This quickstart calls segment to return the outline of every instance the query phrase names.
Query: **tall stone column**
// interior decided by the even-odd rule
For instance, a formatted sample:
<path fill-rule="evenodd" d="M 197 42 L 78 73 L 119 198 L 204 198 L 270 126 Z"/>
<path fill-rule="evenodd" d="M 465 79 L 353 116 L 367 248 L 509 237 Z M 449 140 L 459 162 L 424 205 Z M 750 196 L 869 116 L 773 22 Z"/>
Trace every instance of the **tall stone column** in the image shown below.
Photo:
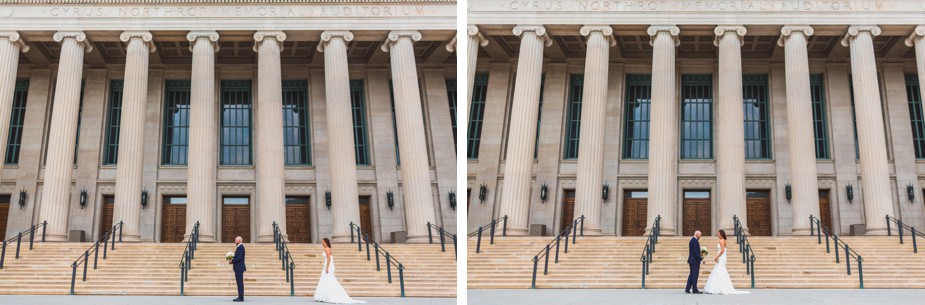
<path fill-rule="evenodd" d="M 885 215 L 893 215 L 893 206 L 882 114 L 874 49 L 872 39 L 882 32 L 878 26 L 865 25 L 863 26 L 850 26 L 847 34 L 841 41 L 841 45 L 850 47 L 851 66 L 856 115 L 860 165 L 862 181 L 862 191 L 867 229 L 867 235 L 886 235 L 887 231 L 884 219 Z"/>
<path fill-rule="evenodd" d="M 915 55 L 917 68 L 917 72 L 920 88 L 925 88 L 925 25 L 921 25 L 916 27 L 913 33 L 905 40 L 905 44 L 909 47 L 915 47 Z M 925 96 L 925 90 L 920 90 L 920 95 Z M 2 134 L 2 130 L 0 130 L 0 134 Z"/>
<path fill-rule="evenodd" d="M 786 91 L 789 157 L 789 164 L 793 197 L 791 201 L 793 212 L 793 226 L 792 234 L 797 235 L 808 235 L 810 231 L 809 215 L 820 217 L 820 212 L 818 198 L 818 186 L 815 151 L 810 147 L 815 147 L 813 134 L 808 131 L 813 130 L 812 104 L 808 64 L 807 37 L 813 34 L 813 28 L 805 24 L 795 26 L 784 26 L 781 30 L 781 36 L 777 44 L 785 48 Z"/>
<path fill-rule="evenodd" d="M 354 36 L 350 31 L 325 31 L 321 35 L 318 51 L 324 53 L 325 93 L 327 116 L 327 122 L 331 187 L 333 223 L 333 242 L 350 242 L 351 232 L 350 223 L 360 224 L 356 164 L 352 123 L 352 115 L 347 55 L 347 42 L 352 41 Z"/>
<path fill-rule="evenodd" d="M 188 172 L 187 194 L 188 198 L 186 227 L 188 236 L 196 222 L 200 222 L 199 241 L 208 242 L 216 242 L 216 189 L 218 142 L 218 119 L 216 106 L 217 100 L 215 82 L 215 54 L 219 49 L 217 42 L 219 38 L 218 32 L 189 32 L 187 38 L 191 44 L 190 48 L 193 54 L 191 85 Z"/>
<path fill-rule="evenodd" d="M 546 34 L 546 28 L 540 25 L 520 25 L 513 28 L 514 35 L 521 36 L 521 40 L 509 130 L 507 152 L 504 171 L 504 177 L 500 209 L 500 216 L 508 216 L 507 235 L 526 235 L 528 231 L 528 224 L 533 163 L 533 156 L 536 133 L 536 123 L 538 112 L 544 47 L 551 45 L 552 41 Z"/>
<path fill-rule="evenodd" d="M 472 97 L 472 92 L 474 84 L 474 76 L 475 78 L 479 46 L 483 47 L 487 46 L 489 42 L 479 31 L 477 26 L 472 25 L 467 27 L 468 41 L 467 49 L 468 63 L 467 67 L 468 87 L 466 93 L 465 109 L 468 111 Z"/>
<path fill-rule="evenodd" d="M 257 90 L 258 94 L 257 121 L 257 160 L 256 164 L 257 180 L 258 236 L 256 242 L 273 242 L 273 221 L 279 225 L 281 232 L 286 233 L 285 196 L 285 175 L 283 132 L 281 70 L 280 53 L 283 48 L 282 44 L 286 37 L 286 33 L 279 31 L 259 31 L 254 34 L 255 42 L 254 51 L 258 53 L 258 77 Z"/>
<path fill-rule="evenodd" d="M 660 234 L 671 235 L 677 235 L 676 226 L 678 222 L 676 211 L 678 200 L 677 168 L 679 155 L 678 144 L 678 104 L 676 84 L 676 65 L 675 60 L 676 48 L 679 44 L 678 35 L 680 31 L 678 27 L 673 25 L 654 25 L 647 28 L 647 33 L 650 37 L 650 44 L 653 48 L 651 101 L 650 120 L 650 132 L 648 174 L 647 233 L 651 231 L 656 216 L 661 216 L 660 229 Z"/>
<path fill-rule="evenodd" d="M 0 135 L 7 135 L 9 131 L 9 123 L 11 115 L 13 100 L 15 92 L 15 86 L 20 52 L 29 52 L 29 47 L 22 39 L 18 32 L 0 32 Z M 8 137 L 0 137 L 0 148 L 6 148 Z M 5 155 L 6 149 L 0 149 L 0 161 L 5 160 Z"/>
<path fill-rule="evenodd" d="M 155 48 L 152 42 L 153 35 L 148 32 L 123 32 L 120 36 L 121 41 L 127 42 L 124 87 L 119 135 L 119 144 L 117 164 L 117 178 L 115 184 L 115 201 L 113 215 L 114 222 L 123 221 L 122 234 L 123 241 L 140 241 L 140 197 L 142 190 L 143 168 L 145 109 L 148 91 L 148 77 L 149 53 L 154 52 Z"/>
<path fill-rule="evenodd" d="M 583 96 L 581 111 L 581 123 L 577 170 L 575 212 L 576 217 L 584 215 L 584 235 L 601 235 L 601 210 L 603 202 L 602 195 L 603 180 L 604 140 L 608 84 L 609 60 L 610 47 L 615 46 L 616 42 L 612 35 L 613 29 L 607 25 L 587 25 L 580 29 L 581 35 L 588 37 L 584 79 Z"/>
<path fill-rule="evenodd" d="M 716 156 L 718 193 L 718 220 L 719 228 L 731 233 L 734 228 L 733 216 L 738 216 L 743 226 L 747 227 L 747 221 L 745 195 L 745 157 L 741 51 L 741 47 L 744 42 L 743 38 L 746 33 L 745 27 L 738 25 L 734 26 L 717 26 L 714 30 L 716 37 L 713 44 L 719 48 L 719 70 L 717 114 L 717 152 Z"/>
<path fill-rule="evenodd" d="M 401 177 L 408 243 L 423 243 L 428 241 L 428 230 L 427 223 L 436 223 L 430 175 L 424 122 L 413 44 L 421 39 L 420 31 L 391 31 L 381 49 L 390 53 L 392 77 L 394 91 L 396 123 L 399 141 Z"/>
<path fill-rule="evenodd" d="M 55 41 L 61 43 L 61 48 L 53 110 L 47 147 L 46 166 L 44 177 L 44 184 L 39 222 L 48 221 L 46 236 L 47 241 L 66 241 L 68 236 L 68 218 L 71 195 L 71 183 L 74 166 L 74 158 L 76 139 L 76 133 L 82 77 L 84 54 L 92 51 L 92 46 L 83 32 L 56 32 L 53 37 Z"/>

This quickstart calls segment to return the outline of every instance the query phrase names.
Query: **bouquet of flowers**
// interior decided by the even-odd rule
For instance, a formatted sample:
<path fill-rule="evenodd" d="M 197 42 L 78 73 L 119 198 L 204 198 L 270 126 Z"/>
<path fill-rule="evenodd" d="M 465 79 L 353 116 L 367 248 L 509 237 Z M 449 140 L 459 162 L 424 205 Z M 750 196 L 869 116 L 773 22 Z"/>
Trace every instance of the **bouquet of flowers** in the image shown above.
<path fill-rule="evenodd" d="M 232 260 L 234 257 L 234 252 L 228 251 L 230 252 L 227 252 L 225 256 L 226 260 Z"/>
<path fill-rule="evenodd" d="M 705 257 L 709 254 L 706 248 L 707 247 L 701 247 L 700 252 L 701 252 L 701 256 L 704 257 Z"/>

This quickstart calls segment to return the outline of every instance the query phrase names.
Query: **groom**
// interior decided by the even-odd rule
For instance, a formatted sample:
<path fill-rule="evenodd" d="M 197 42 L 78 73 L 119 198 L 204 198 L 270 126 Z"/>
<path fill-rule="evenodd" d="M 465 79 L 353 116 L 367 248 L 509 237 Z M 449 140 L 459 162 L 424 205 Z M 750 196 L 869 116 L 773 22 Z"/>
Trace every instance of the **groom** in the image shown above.
<path fill-rule="evenodd" d="M 235 238 L 236 248 L 235 253 L 233 259 L 229 261 L 229 264 L 233 264 L 233 268 L 235 275 L 235 279 L 237 287 L 238 294 L 238 298 L 232 300 L 235 302 L 244 302 L 244 286 L 243 275 L 246 270 L 245 259 L 245 249 L 243 245 L 243 238 L 239 236 Z"/>
<path fill-rule="evenodd" d="M 693 288 L 693 294 L 703 294 L 698 290 L 697 286 L 699 275 L 700 266 L 703 259 L 700 251 L 701 247 L 700 248 L 699 240 L 702 234 L 701 231 L 697 230 L 689 243 L 689 250 L 688 263 L 690 268 L 690 272 L 685 290 L 686 293 L 691 293 L 691 288 Z"/>

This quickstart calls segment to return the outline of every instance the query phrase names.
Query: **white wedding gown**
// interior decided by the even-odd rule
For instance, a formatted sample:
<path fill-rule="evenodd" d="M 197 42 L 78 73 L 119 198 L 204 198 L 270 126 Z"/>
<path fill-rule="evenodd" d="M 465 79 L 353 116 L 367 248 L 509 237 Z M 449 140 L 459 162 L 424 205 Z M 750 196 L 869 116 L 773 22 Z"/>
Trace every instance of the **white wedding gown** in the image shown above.
<path fill-rule="evenodd" d="M 704 292 L 711 294 L 725 295 L 738 294 L 748 294 L 748 291 L 739 291 L 735 289 L 731 281 L 731 279 L 726 268 L 726 260 L 727 253 L 725 250 L 714 267 L 710 275 L 704 288 Z M 718 251 L 721 251 L 721 245 L 718 245 Z"/>
<path fill-rule="evenodd" d="M 363 301 L 351 299 L 344 289 L 339 283 L 335 275 L 335 264 L 332 256 L 328 273 L 324 273 L 324 267 L 322 267 L 321 275 L 314 293 L 314 301 L 339 304 L 357 304 L 366 303 Z M 327 258 L 327 254 L 323 252 L 323 256 L 325 263 Z"/>

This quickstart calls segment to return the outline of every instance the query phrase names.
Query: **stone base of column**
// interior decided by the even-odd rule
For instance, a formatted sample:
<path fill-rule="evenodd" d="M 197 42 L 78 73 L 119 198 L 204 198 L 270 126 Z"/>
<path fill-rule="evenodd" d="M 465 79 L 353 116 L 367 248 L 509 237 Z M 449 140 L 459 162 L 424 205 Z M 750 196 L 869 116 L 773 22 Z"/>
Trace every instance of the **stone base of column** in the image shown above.
<path fill-rule="evenodd" d="M 529 235 L 529 229 L 514 228 L 508 227 L 506 231 L 507 236 L 525 236 Z M 496 239 L 498 236 L 502 236 L 504 230 L 500 225 L 495 228 L 495 233 Z M 490 231 L 487 227 L 483 232 L 483 237 L 490 235 Z"/>
<path fill-rule="evenodd" d="M 863 235 L 868 236 L 884 236 L 888 235 L 888 231 L 886 227 L 881 227 L 883 228 L 867 228 L 865 234 Z"/>
<path fill-rule="evenodd" d="M 255 242 L 260 243 L 270 243 L 274 242 L 274 238 L 273 234 L 268 234 L 270 235 L 259 235 L 255 241 Z"/>
<path fill-rule="evenodd" d="M 429 243 L 430 239 L 429 240 L 428 236 L 424 235 L 425 236 L 408 236 L 405 242 L 405 243 L 412 244 L 420 244 Z M 435 241 L 439 241 L 438 235 L 435 239 Z M 496 232 L 496 239 L 497 237 L 497 233 L 499 232 Z"/>
<path fill-rule="evenodd" d="M 333 243 L 350 243 L 351 241 L 351 237 L 348 233 L 348 235 L 338 235 L 332 236 L 331 241 Z M 354 239 L 358 238 L 354 235 Z"/>
<path fill-rule="evenodd" d="M 67 242 L 68 238 L 67 234 L 58 234 L 46 233 L 45 238 L 46 242 Z M 42 236 L 36 236 L 37 239 L 40 240 Z"/>
<path fill-rule="evenodd" d="M 809 227 L 806 228 L 793 228 L 792 233 L 791 235 L 798 236 L 809 236 L 811 232 Z"/>
<path fill-rule="evenodd" d="M 678 236 L 679 233 L 674 229 L 672 228 L 661 228 L 660 231 L 660 235 L 663 236 Z M 652 229 L 653 228 L 650 227 L 646 228 L 645 236 L 647 236 L 651 234 L 652 233 Z M 587 235 L 587 230 L 586 233 Z"/>
<path fill-rule="evenodd" d="M 141 242 L 141 240 L 140 235 L 134 234 L 135 235 L 123 234 L 121 238 L 122 242 Z M 115 240 L 119 241 L 119 236 L 117 235 L 116 234 L 115 239 Z"/>
<path fill-rule="evenodd" d="M 213 243 L 216 242 L 215 236 L 211 235 L 204 235 L 200 233 L 199 238 L 199 242 Z M 185 242 L 189 241 L 190 236 L 191 235 L 188 234 L 184 235 L 184 242 Z"/>
<path fill-rule="evenodd" d="M 586 228 L 582 231 L 579 226 L 579 236 L 602 236 L 603 234 L 602 230 L 598 228 Z"/>
<path fill-rule="evenodd" d="M 722 227 L 716 230 L 718 231 L 723 229 L 726 234 L 728 240 L 731 236 L 735 236 L 735 231 L 734 227 L 728 227 L 724 228 Z M 702 234 L 705 236 L 711 236 L 716 234 L 718 232 L 707 232 L 708 229 L 701 229 Z M 743 232 L 744 232 L 746 236 L 749 236 L 748 230 L 747 228 L 743 228 Z"/>

